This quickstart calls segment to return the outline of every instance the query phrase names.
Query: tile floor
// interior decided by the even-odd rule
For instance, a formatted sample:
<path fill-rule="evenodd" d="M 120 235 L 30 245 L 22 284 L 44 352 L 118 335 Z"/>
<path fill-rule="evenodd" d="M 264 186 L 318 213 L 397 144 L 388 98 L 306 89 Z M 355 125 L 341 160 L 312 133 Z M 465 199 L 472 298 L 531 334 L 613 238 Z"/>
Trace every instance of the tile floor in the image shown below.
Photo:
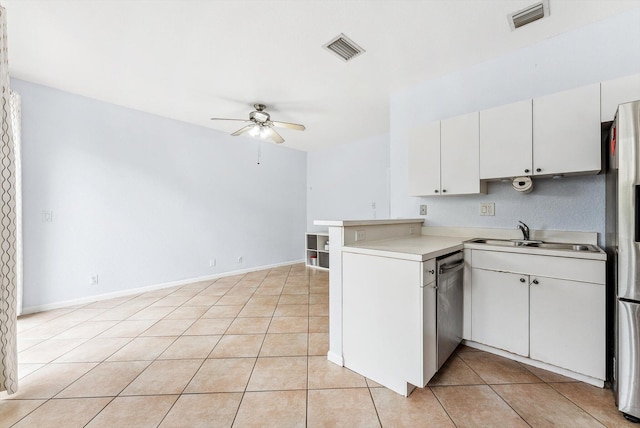
<path fill-rule="evenodd" d="M 18 320 L 20 391 L 12 396 L 0 395 L 0 427 L 284 427 L 348 426 L 353 427 L 485 427 L 554 426 L 558 427 L 637 426 L 626 422 L 616 410 L 611 392 L 480 351 L 461 346 L 425 389 L 418 389 L 406 399 L 357 374 L 326 361 L 328 344 L 328 272 L 308 269 L 299 264 L 83 305 L 24 316 Z"/>

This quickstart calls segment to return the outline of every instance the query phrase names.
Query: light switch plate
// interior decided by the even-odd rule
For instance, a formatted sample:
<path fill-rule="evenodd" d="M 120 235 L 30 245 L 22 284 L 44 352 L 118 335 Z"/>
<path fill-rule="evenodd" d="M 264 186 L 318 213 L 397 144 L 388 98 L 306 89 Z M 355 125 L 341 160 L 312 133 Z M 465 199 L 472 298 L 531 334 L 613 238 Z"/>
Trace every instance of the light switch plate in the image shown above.
<path fill-rule="evenodd" d="M 364 230 L 357 230 L 355 233 L 355 241 L 361 241 L 365 240 L 366 236 L 366 234 Z"/>
<path fill-rule="evenodd" d="M 480 203 L 480 210 L 479 212 L 481 216 L 495 216 L 495 203 L 491 202 L 492 203 Z"/>

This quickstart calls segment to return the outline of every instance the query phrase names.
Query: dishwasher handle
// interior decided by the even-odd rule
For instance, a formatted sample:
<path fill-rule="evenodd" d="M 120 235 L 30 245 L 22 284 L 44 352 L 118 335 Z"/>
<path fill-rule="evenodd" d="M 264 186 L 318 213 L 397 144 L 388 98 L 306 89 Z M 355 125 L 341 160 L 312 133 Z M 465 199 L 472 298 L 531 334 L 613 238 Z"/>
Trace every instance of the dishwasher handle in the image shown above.
<path fill-rule="evenodd" d="M 464 260 L 460 260 L 452 263 L 446 263 L 440 266 L 439 266 L 438 274 L 452 273 L 458 270 L 462 269 L 462 268 L 464 264 Z"/>

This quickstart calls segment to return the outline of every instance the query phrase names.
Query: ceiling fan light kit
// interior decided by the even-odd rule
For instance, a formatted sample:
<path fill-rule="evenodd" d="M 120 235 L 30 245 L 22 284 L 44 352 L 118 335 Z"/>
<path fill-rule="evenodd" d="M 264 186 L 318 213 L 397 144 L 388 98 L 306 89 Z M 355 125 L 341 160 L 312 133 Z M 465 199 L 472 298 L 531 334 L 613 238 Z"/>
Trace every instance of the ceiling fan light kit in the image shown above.
<path fill-rule="evenodd" d="M 240 119 L 214 118 L 210 120 L 241 121 L 248 123 L 247 125 L 232 133 L 231 136 L 238 136 L 246 133 L 250 136 L 264 139 L 268 138 L 272 139 L 275 143 L 280 144 L 285 141 L 280 134 L 272 128 L 277 127 L 303 131 L 305 129 L 304 125 L 285 122 L 272 121 L 269 114 L 265 110 L 267 107 L 263 104 L 257 103 L 252 106 L 256 109 L 250 113 L 248 120 Z"/>

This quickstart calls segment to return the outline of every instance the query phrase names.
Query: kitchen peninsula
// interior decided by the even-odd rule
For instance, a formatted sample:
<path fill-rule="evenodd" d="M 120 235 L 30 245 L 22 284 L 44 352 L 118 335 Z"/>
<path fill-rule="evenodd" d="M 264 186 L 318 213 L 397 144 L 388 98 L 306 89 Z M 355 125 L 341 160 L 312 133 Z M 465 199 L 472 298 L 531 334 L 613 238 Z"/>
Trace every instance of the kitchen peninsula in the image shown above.
<path fill-rule="evenodd" d="M 449 350 L 442 351 L 448 341 L 454 347 L 464 339 L 465 344 L 600 386 L 605 378 L 604 264 L 607 256 L 597 245 L 597 233 L 561 231 L 532 231 L 530 242 L 522 245 L 518 229 L 489 229 L 425 227 L 422 219 L 395 219 L 391 220 L 315 221 L 315 225 L 328 227 L 330 244 L 330 339 L 328 360 L 351 369 L 407 397 L 415 387 L 424 387 L 449 355 Z M 567 292 L 584 308 L 564 317 L 562 328 L 555 328 L 552 341 L 524 349 L 511 346 L 509 329 L 497 331 L 498 324 L 490 324 L 498 312 L 515 306 L 528 328 L 514 334 L 518 337 L 544 338 L 549 325 L 543 323 L 529 331 L 529 287 L 534 300 L 541 291 L 548 293 L 542 306 L 550 317 L 558 308 L 553 302 L 566 300 Z M 495 271 L 510 271 L 518 284 L 519 301 L 508 293 L 517 287 L 504 284 L 500 276 L 495 287 L 484 279 L 489 268 Z M 531 318 L 540 317 L 540 305 L 531 308 Z M 444 279 L 448 271 L 458 272 L 456 280 Z M 495 296 L 500 286 L 508 291 L 504 296 Z M 456 260 L 442 257 L 457 252 Z M 578 362 L 577 354 L 591 356 Z M 567 339 L 565 347 L 558 343 L 563 337 Z M 538 273 L 540 263 L 548 268 Z M 489 266 L 485 262 L 488 256 L 493 260 Z M 449 309 L 459 305 L 459 310 Z"/>

